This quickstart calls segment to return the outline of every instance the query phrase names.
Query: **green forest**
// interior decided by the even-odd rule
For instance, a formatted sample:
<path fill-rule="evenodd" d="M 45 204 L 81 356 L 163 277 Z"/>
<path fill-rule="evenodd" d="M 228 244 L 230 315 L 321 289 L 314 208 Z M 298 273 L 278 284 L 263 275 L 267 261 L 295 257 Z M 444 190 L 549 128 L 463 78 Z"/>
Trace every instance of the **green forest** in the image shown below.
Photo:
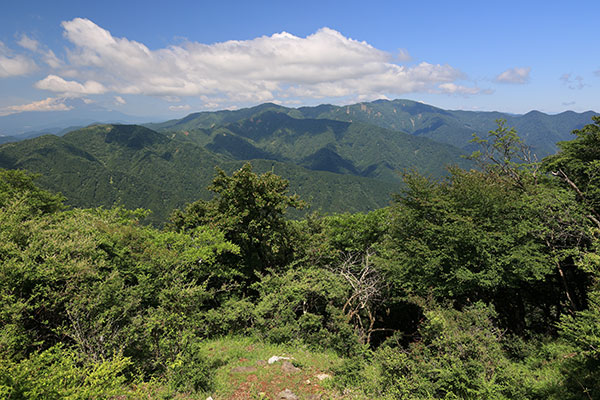
<path fill-rule="evenodd" d="M 472 168 L 449 167 L 446 177 L 433 177 L 406 170 L 389 206 L 365 213 L 294 213 L 309 206 L 308 201 L 290 193 L 288 181 L 272 172 L 257 173 L 249 162 L 234 170 L 217 170 L 208 188 L 212 195 L 173 210 L 163 227 L 147 225 L 149 210 L 110 206 L 88 209 L 72 207 L 63 195 L 40 188 L 34 175 L 22 170 L 0 170 L 0 399 L 230 399 L 235 398 L 280 399 L 285 388 L 304 399 L 600 399 L 600 115 L 593 122 L 574 132 L 573 140 L 559 142 L 559 152 L 538 162 L 514 130 L 501 121 L 486 137 L 473 137 Z M 275 379 L 272 364 L 263 361 L 272 356 L 289 357 L 288 371 Z M 282 387 L 259 385 L 282 378 Z M 239 397 L 242 388 L 253 397 Z"/>

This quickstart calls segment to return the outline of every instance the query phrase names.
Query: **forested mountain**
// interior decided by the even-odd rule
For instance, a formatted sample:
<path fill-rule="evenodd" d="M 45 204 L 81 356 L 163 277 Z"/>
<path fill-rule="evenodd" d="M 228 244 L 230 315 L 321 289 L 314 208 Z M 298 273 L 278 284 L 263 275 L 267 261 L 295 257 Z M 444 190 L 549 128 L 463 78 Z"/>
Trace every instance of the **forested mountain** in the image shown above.
<path fill-rule="evenodd" d="M 211 128 L 187 130 L 177 135 L 181 138 L 186 139 L 205 146 L 209 150 L 240 160 L 256 158 L 276 160 L 290 162 L 310 169 L 369 177 L 392 182 L 400 182 L 399 171 L 412 168 L 439 177 L 446 174 L 445 166 L 449 164 L 457 164 L 464 167 L 471 164 L 460 156 L 467 154 L 455 147 L 371 125 L 324 119 L 295 118 L 279 111 L 268 108 L 249 118 Z"/>
<path fill-rule="evenodd" d="M 557 151 L 556 143 L 563 140 L 570 140 L 572 130 L 581 128 L 589 122 L 594 112 L 577 113 L 569 111 L 554 115 L 550 115 L 535 111 L 520 115 L 497 112 L 483 112 L 446 110 L 411 100 L 398 99 L 393 101 L 381 100 L 344 106 L 322 105 L 314 107 L 288 108 L 269 103 L 250 108 L 233 111 L 204 112 L 191 114 L 182 119 L 169 121 L 159 124 L 148 125 L 160 131 L 190 131 L 196 129 L 211 129 L 223 124 L 236 123 L 249 118 L 257 119 L 260 114 L 269 111 L 285 113 L 294 118 L 325 119 L 349 122 L 360 122 L 391 130 L 400 131 L 470 150 L 474 148 L 469 142 L 474 132 L 482 137 L 495 128 L 497 119 L 506 119 L 508 125 L 515 127 L 524 141 L 534 150 L 540 159 Z"/>
<path fill-rule="evenodd" d="M 128 208 L 147 208 L 153 211 L 150 221 L 162 222 L 173 209 L 200 198 L 208 199 L 209 193 L 206 188 L 217 166 L 227 171 L 231 171 L 240 167 L 243 163 L 230 157 L 217 154 L 189 141 L 180 141 L 140 126 L 130 125 L 97 125 L 68 133 L 62 137 L 48 135 L 29 140 L 6 144 L 0 147 L 0 168 L 23 169 L 40 174 L 39 183 L 46 188 L 63 193 L 68 197 L 70 204 L 81 207 L 122 205 Z M 312 210 L 333 211 L 365 211 L 385 206 L 389 203 L 390 193 L 398 190 L 398 184 L 387 183 L 357 176 L 335 174 L 324 171 L 311 171 L 291 163 L 284 163 L 271 160 L 254 160 L 256 171 L 273 171 L 290 179 L 290 191 L 302 194 L 303 198 L 311 200 Z M 254 158 L 249 153 L 247 159 Z"/>

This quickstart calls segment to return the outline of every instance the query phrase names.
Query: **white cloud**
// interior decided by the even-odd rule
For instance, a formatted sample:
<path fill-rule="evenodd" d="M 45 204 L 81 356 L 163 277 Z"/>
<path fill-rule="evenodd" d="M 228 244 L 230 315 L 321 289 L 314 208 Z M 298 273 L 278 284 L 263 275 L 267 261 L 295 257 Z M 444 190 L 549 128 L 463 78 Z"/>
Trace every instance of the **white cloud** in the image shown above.
<path fill-rule="evenodd" d="M 39 44 L 37 40 L 30 38 L 26 35 L 22 35 L 18 42 L 16 43 L 18 44 L 22 47 L 34 52 L 38 50 Z"/>
<path fill-rule="evenodd" d="M 188 104 L 185 105 L 169 106 L 169 110 L 174 111 L 186 111 L 190 109 L 191 108 Z"/>
<path fill-rule="evenodd" d="M 259 102 L 296 97 L 319 98 L 363 95 L 372 97 L 393 96 L 411 92 L 431 92 L 440 84 L 450 83 L 462 77 L 462 73 L 449 65 L 431 64 L 425 62 L 409 67 L 394 63 L 393 56 L 366 43 L 349 38 L 332 29 L 324 28 L 304 38 L 284 32 L 242 41 L 228 41 L 209 45 L 190 41 L 156 50 L 151 50 L 143 44 L 126 38 L 117 38 L 88 19 L 77 18 L 62 23 L 65 38 L 74 45 L 68 52 L 69 67 L 77 71 L 77 79 L 97 83 L 99 88 L 121 94 L 139 94 L 173 98 L 183 96 L 207 96 L 209 104 L 220 98 L 228 102 Z M 82 84 L 63 81 L 62 85 L 55 84 L 51 90 L 59 91 L 59 86 Z M 409 53 L 401 49 L 397 58 L 407 58 Z M 52 85 L 37 83 L 48 88 Z M 79 92 L 90 93 L 80 88 Z"/>
<path fill-rule="evenodd" d="M 476 87 L 469 87 L 461 85 L 458 85 L 454 83 L 445 83 L 438 86 L 440 90 L 444 93 L 448 94 L 469 95 L 475 95 L 483 92 L 481 89 Z M 486 95 L 490 91 L 485 91 Z"/>
<path fill-rule="evenodd" d="M 531 67 L 514 67 L 506 70 L 500 74 L 496 77 L 495 81 L 499 83 L 520 84 L 524 84 L 529 82 L 530 78 Z"/>
<path fill-rule="evenodd" d="M 118 105 L 123 105 L 127 103 L 121 96 L 114 96 L 115 103 Z"/>
<path fill-rule="evenodd" d="M 64 94 L 66 96 L 73 96 L 105 93 L 107 90 L 101 83 L 91 80 L 87 81 L 83 84 L 75 81 L 67 81 L 60 77 L 55 75 L 49 75 L 45 78 L 35 83 L 35 87 L 39 89 L 47 90 Z"/>
<path fill-rule="evenodd" d="M 43 112 L 52 111 L 67 111 L 72 109 L 73 107 L 65 104 L 65 98 L 54 98 L 50 97 L 43 100 L 37 101 L 27 104 L 10 106 L 0 110 L 0 115 L 6 115 L 30 111 L 39 111 Z"/>
<path fill-rule="evenodd" d="M 33 60 L 20 54 L 15 54 L 0 41 L 0 78 L 24 75 L 28 74 L 36 70 L 37 66 Z"/>
<path fill-rule="evenodd" d="M 53 51 L 40 44 L 38 41 L 23 34 L 17 43 L 22 47 L 33 52 L 42 55 L 42 60 L 52 68 L 58 68 L 62 66 L 63 62 L 57 57 Z"/>

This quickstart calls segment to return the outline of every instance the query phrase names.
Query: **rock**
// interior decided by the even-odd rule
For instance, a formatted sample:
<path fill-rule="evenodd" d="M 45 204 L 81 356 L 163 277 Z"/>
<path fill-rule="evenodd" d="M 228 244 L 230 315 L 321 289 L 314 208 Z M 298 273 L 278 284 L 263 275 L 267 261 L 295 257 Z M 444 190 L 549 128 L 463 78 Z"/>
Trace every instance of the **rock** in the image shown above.
<path fill-rule="evenodd" d="M 279 393 L 277 397 L 277 399 L 284 400 L 296 400 L 300 399 L 291 391 L 292 390 L 286 389 L 285 390 Z"/>
<path fill-rule="evenodd" d="M 289 373 L 297 373 L 301 371 L 301 369 L 294 366 L 291 362 L 287 361 L 284 361 L 281 367 L 282 371 Z"/>
<path fill-rule="evenodd" d="M 212 396 L 208 396 L 210 397 L 206 398 L 206 400 L 213 400 Z"/>
<path fill-rule="evenodd" d="M 256 372 L 257 370 L 257 368 L 253 366 L 239 366 L 241 367 L 236 367 L 231 370 L 232 373 L 245 373 Z"/>
<path fill-rule="evenodd" d="M 323 373 L 321 374 L 316 375 L 316 378 L 320 380 L 318 381 L 322 381 L 326 379 L 330 379 L 331 377 L 331 375 Z"/>
<path fill-rule="evenodd" d="M 304 383 L 308 385 L 312 384 L 311 383 L 311 382 L 308 378 L 307 381 L 306 379 Z"/>
<path fill-rule="evenodd" d="M 268 364 L 272 364 L 281 360 L 289 360 L 293 359 L 291 357 L 273 356 L 268 360 Z"/>

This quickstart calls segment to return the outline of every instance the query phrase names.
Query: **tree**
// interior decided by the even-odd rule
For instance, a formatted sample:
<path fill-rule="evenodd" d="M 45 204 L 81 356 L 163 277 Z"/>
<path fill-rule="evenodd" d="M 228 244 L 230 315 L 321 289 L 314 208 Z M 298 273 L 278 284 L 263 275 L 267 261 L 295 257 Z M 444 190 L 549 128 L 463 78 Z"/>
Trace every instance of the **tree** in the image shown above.
<path fill-rule="evenodd" d="M 518 135 L 515 128 L 506 128 L 506 120 L 499 118 L 496 122 L 498 126 L 496 130 L 489 131 L 487 139 L 482 139 L 474 133 L 471 142 L 479 145 L 481 149 L 472 153 L 468 158 L 474 160 L 482 170 L 511 180 L 519 186 L 524 186 L 527 179 L 532 180 L 537 184 L 538 172 L 539 166 L 537 162 L 537 157 Z"/>
<path fill-rule="evenodd" d="M 225 238 L 240 247 L 240 256 L 229 261 L 235 269 L 241 263 L 245 266 L 241 272 L 247 279 L 254 279 L 254 273 L 273 268 L 279 268 L 286 265 L 291 261 L 293 250 L 291 243 L 291 231 L 285 216 L 288 207 L 301 208 L 306 204 L 296 195 L 288 195 L 288 182 L 280 177 L 270 172 L 260 175 L 253 173 L 251 163 L 246 163 L 243 167 L 229 176 L 221 169 L 217 169 L 217 175 L 208 189 L 217 195 L 210 201 L 199 200 L 186 206 L 184 210 L 174 210 L 169 227 L 173 230 L 188 231 L 202 225 L 208 225 L 224 232 Z"/>
<path fill-rule="evenodd" d="M 559 153 L 548 157 L 543 160 L 543 166 L 544 170 L 559 178 L 563 182 L 564 186 L 575 192 L 579 201 L 589 209 L 589 218 L 600 228 L 600 116 L 592 116 L 594 124 L 589 124 L 580 130 L 572 131 L 578 137 L 574 140 L 557 143 L 560 149 Z"/>

